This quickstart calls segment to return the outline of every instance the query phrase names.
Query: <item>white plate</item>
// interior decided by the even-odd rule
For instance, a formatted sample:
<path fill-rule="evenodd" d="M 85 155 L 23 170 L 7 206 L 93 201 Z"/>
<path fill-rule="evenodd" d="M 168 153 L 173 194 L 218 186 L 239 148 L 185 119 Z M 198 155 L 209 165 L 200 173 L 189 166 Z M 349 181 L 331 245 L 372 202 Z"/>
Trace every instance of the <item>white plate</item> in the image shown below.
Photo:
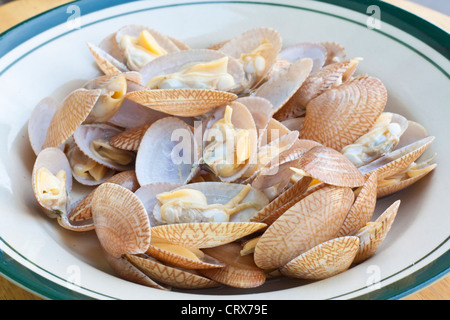
<path fill-rule="evenodd" d="M 450 218 L 448 214 L 450 170 L 448 163 L 450 156 L 448 123 L 450 118 L 450 90 L 449 37 L 447 33 L 412 15 L 386 4 L 380 3 L 381 23 L 379 29 L 367 28 L 376 12 L 355 1 L 275 1 L 264 2 L 242 1 L 132 1 L 90 1 L 82 0 L 53 10 L 26 22 L 0 36 L 0 137 L 0 200 L 1 208 L 0 233 L 0 271 L 7 277 L 35 293 L 51 299 L 345 299 L 396 299 L 412 292 L 447 273 L 449 269 L 449 232 Z M 397 199 L 403 200 L 396 220 L 383 245 L 371 259 L 337 276 L 317 282 L 283 279 L 270 280 L 262 287 L 250 290 L 226 288 L 197 291 L 165 292 L 127 282 L 116 277 L 103 259 L 95 233 L 76 233 L 64 230 L 37 209 L 31 190 L 30 176 L 35 157 L 29 145 L 26 127 L 28 117 L 38 101 L 47 96 L 61 99 L 74 88 L 99 74 L 85 42 L 98 43 L 107 35 L 126 24 L 144 24 L 184 41 L 194 48 L 208 45 L 231 37 L 255 26 L 273 27 L 281 33 L 284 46 L 300 42 L 335 41 L 345 46 L 349 57 L 364 57 L 358 69 L 358 73 L 367 73 L 382 79 L 388 89 L 388 111 L 395 111 L 423 124 L 436 139 L 427 154 L 437 153 L 438 169 L 417 184 L 402 192 L 379 201 L 377 207 L 377 215 Z M 80 12 L 80 20 L 75 19 Z"/>

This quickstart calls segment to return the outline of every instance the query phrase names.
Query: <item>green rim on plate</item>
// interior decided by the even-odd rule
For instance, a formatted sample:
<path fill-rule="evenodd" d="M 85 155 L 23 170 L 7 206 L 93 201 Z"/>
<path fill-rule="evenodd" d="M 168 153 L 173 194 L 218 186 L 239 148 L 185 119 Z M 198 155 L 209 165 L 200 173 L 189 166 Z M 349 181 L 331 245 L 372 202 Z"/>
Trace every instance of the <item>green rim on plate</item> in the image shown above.
<path fill-rule="evenodd" d="M 406 32 L 434 49 L 447 59 L 450 59 L 450 35 L 443 30 L 423 19 L 399 8 L 381 1 L 355 0 L 313 0 L 353 10 L 358 13 L 367 14 L 367 7 L 375 3 L 379 7 L 382 13 L 380 18 L 381 22 L 389 24 Z M 75 4 L 82 9 L 83 14 L 88 14 L 118 5 L 139 0 L 121 0 L 99 1 L 78 0 L 55 8 L 27 20 L 0 34 L 0 58 L 24 42 L 43 32 L 66 22 L 68 6 Z M 82 288 L 86 294 L 73 290 L 68 286 L 60 285 L 50 279 L 61 281 L 66 281 L 38 267 L 42 271 L 48 274 L 49 278 L 44 277 L 30 270 L 20 263 L 9 256 L 0 249 L 0 272 L 9 279 L 30 291 L 49 299 L 92 299 L 88 292 L 96 296 L 112 299 L 112 297 Z M 355 299 L 370 299 L 374 300 L 397 299 L 404 297 L 426 286 L 450 272 L 450 252 L 448 251 L 424 267 L 393 283 L 365 294 L 358 295 Z M 229 3 L 287 7 L 294 9 L 312 11 L 329 15 L 331 14 L 303 7 L 271 2 L 245 1 L 206 1 L 204 2 L 192 2 L 172 4 L 147 8 L 139 11 L 154 10 L 175 6 L 180 6 Z M 409 48 L 431 63 L 450 79 L 450 75 L 432 60 L 408 45 L 386 33 L 379 30 L 375 30 Z M 3 247 L 20 256 L 23 261 L 31 262 L 0 237 Z M 0 71 L 0 76 L 17 62 L 33 51 L 31 50 L 11 63 Z M 449 238 L 421 259 L 417 263 L 425 259 L 447 243 Z M 361 25 L 362 23 L 337 15 L 332 16 Z M 93 24 L 115 17 L 109 17 L 89 23 Z M 134 14 L 130 12 L 123 15 Z M 392 274 L 389 278 L 396 276 Z"/>

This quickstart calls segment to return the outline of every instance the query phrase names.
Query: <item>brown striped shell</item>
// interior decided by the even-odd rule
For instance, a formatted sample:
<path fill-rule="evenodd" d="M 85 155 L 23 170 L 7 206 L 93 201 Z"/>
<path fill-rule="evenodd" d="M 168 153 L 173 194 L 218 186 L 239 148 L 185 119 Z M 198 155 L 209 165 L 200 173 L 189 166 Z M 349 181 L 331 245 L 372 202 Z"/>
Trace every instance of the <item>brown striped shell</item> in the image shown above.
<path fill-rule="evenodd" d="M 250 204 L 251 206 L 233 214 L 230 218 L 231 222 L 249 222 L 257 212 L 268 205 L 269 201 L 263 192 L 254 188 L 251 188 L 247 191 L 243 190 L 249 187 L 242 184 L 235 183 L 213 182 L 199 182 L 180 186 L 171 189 L 168 191 L 189 190 L 193 190 L 200 191 L 206 198 L 208 205 L 225 205 L 231 201 L 243 191 L 247 192 L 244 197 L 236 206 L 241 205 Z M 157 224 L 165 224 L 165 221 L 161 217 L 161 204 L 158 200 L 151 211 L 149 211 L 149 215 L 153 215 L 158 222 Z M 147 186 L 142 187 L 147 189 Z"/>
<path fill-rule="evenodd" d="M 89 90 L 81 88 L 74 91 L 67 96 L 53 116 L 48 128 L 43 146 L 43 148 L 52 147 L 58 147 L 65 142 L 86 119 L 93 108 L 101 93 L 100 89 L 93 90 Z"/>
<path fill-rule="evenodd" d="M 300 137 L 304 139 L 310 139 L 321 143 L 325 146 L 338 150 L 351 143 L 364 134 L 370 129 L 386 106 L 387 98 L 387 92 L 385 87 L 379 79 L 372 77 L 359 77 L 327 91 L 310 101 L 307 106 L 305 120 L 304 124 L 300 132 Z"/>
<path fill-rule="evenodd" d="M 359 238 L 354 236 L 347 237 L 341 237 L 329 240 L 314 247 L 288 262 L 287 264 L 280 268 L 281 273 L 289 277 L 317 280 L 331 277 L 348 269 L 351 265 L 358 251 Z"/>
<path fill-rule="evenodd" d="M 187 117 L 199 116 L 205 114 L 215 108 L 236 99 L 238 97 L 234 94 L 229 92 L 214 90 L 202 89 L 153 89 L 151 90 L 147 90 L 130 92 L 126 95 L 127 99 L 134 101 L 142 105 L 157 111 L 176 116 Z"/>
<path fill-rule="evenodd" d="M 51 97 L 46 97 L 40 101 L 34 108 L 29 118 L 28 123 L 28 136 L 32 149 L 37 156 L 41 150 L 45 140 L 47 130 L 54 115 L 60 105 L 58 101 Z"/>
<path fill-rule="evenodd" d="M 379 247 L 386 237 L 391 228 L 397 214 L 401 201 L 397 200 L 391 205 L 380 215 L 375 222 L 371 222 L 367 223 L 365 227 L 361 228 L 355 236 L 359 237 L 360 241 L 359 248 L 356 256 L 354 262 L 356 264 L 360 263 L 366 260 L 373 255 L 377 251 Z"/>
<path fill-rule="evenodd" d="M 364 177 L 355 166 L 355 165 L 339 152 L 331 148 L 322 146 L 317 146 L 305 152 L 299 161 L 297 168 L 301 169 L 308 175 L 318 180 L 332 185 L 354 187 L 358 187 L 364 185 Z"/>
<path fill-rule="evenodd" d="M 150 223 L 144 206 L 137 196 L 130 190 L 117 184 L 109 183 L 104 183 L 96 189 L 91 202 L 91 208 L 96 234 L 103 248 L 113 257 L 118 258 L 124 254 L 137 254 L 146 252 L 150 244 Z"/>
<path fill-rule="evenodd" d="M 69 216 L 69 220 L 74 221 L 86 221 L 92 219 L 91 202 L 95 192 L 95 189 L 92 191 L 77 203 L 70 211 Z M 136 175 L 134 170 L 129 171 L 125 171 L 115 174 L 104 182 L 118 184 L 134 192 L 138 189 L 139 185 L 137 181 Z M 92 223 L 92 229 L 94 228 L 93 221 Z"/>
<path fill-rule="evenodd" d="M 216 287 L 220 284 L 212 280 L 195 273 L 195 270 L 183 270 L 166 265 L 163 264 L 156 260 L 144 255 L 135 255 L 127 254 L 126 257 L 131 263 L 156 282 L 171 286 L 184 289 L 195 289 Z"/>
<path fill-rule="evenodd" d="M 234 242 L 224 245 L 202 250 L 207 254 L 221 261 L 226 265 L 222 268 L 210 269 L 201 270 L 201 274 L 220 283 L 233 287 L 242 288 L 253 288 L 258 287 L 264 284 L 266 279 L 265 273 L 262 269 L 258 268 L 254 262 L 252 255 L 241 256 L 240 252 L 242 248 L 240 244 Z"/>
<path fill-rule="evenodd" d="M 256 265 L 264 269 L 269 269 L 278 268 L 284 265 L 295 257 L 321 243 L 329 240 L 335 237 L 339 231 L 346 216 L 354 200 L 354 196 L 352 190 L 347 187 L 326 186 L 312 193 L 291 207 L 285 212 L 272 224 L 268 227 L 256 245 L 254 256 Z"/>
<path fill-rule="evenodd" d="M 237 60 L 243 64 L 243 68 L 246 74 L 246 79 L 248 83 L 246 83 L 243 89 L 251 88 L 259 83 L 269 71 L 275 62 L 282 46 L 282 42 L 280 34 L 274 29 L 261 27 L 248 30 L 224 43 L 219 49 L 221 51 Z M 261 51 L 258 55 L 264 59 L 264 67 L 262 70 L 256 71 L 251 68 L 247 68 L 246 65 L 247 61 L 241 59 L 244 55 L 249 54 L 260 46 L 265 40 L 270 48 Z"/>
<path fill-rule="evenodd" d="M 200 248 L 210 248 L 229 243 L 248 235 L 265 228 L 267 224 L 254 222 L 225 222 L 223 223 L 215 222 L 209 223 L 185 223 L 165 225 L 152 227 L 151 231 L 153 235 L 167 240 L 175 244 L 187 247 Z"/>

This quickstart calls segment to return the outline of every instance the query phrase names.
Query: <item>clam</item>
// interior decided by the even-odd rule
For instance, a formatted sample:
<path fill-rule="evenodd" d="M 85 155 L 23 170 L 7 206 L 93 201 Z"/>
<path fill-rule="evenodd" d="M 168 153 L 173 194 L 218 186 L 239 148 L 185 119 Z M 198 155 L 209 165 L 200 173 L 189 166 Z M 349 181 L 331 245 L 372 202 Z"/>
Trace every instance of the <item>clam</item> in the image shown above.
<path fill-rule="evenodd" d="M 118 258 L 125 254 L 136 254 L 145 253 L 150 245 L 151 234 L 150 233 L 150 223 L 144 206 L 137 196 L 131 191 L 126 188 L 114 183 L 104 183 L 96 188 L 91 203 L 91 207 L 94 225 L 97 236 L 102 246 L 109 255 Z"/>
<path fill-rule="evenodd" d="M 103 123 L 97 124 L 87 124 L 79 126 L 73 135 L 74 142 L 85 155 L 92 160 L 108 168 L 120 171 L 126 171 L 134 169 L 135 152 L 132 152 L 116 148 L 110 145 L 109 139 L 122 131 L 113 126 Z"/>
<path fill-rule="evenodd" d="M 170 286 L 160 284 L 154 281 L 148 276 L 140 270 L 127 259 L 126 256 L 122 256 L 119 258 L 115 258 L 105 252 L 105 257 L 108 263 L 118 276 L 125 280 L 129 281 L 146 286 L 155 288 L 163 290 L 170 290 Z"/>
<path fill-rule="evenodd" d="M 238 102 L 234 102 L 216 109 L 207 120 L 204 135 L 202 163 L 218 177 L 222 181 L 230 182 L 235 181 L 241 177 L 255 160 L 256 156 L 258 140 L 256 126 L 252 115 L 248 109 L 242 104 Z"/>
<path fill-rule="evenodd" d="M 91 186 L 98 185 L 104 182 L 111 177 L 116 173 L 116 169 L 109 168 L 87 156 L 74 142 L 73 144 L 73 138 L 72 140 L 68 145 L 66 155 L 69 161 L 72 170 L 72 174 L 73 178 L 81 184 Z"/>
<path fill-rule="evenodd" d="M 348 81 L 337 87 L 326 91 L 309 102 L 306 109 L 305 121 L 300 133 L 300 138 L 313 140 L 321 143 L 325 146 L 338 150 L 351 143 L 370 130 L 384 109 L 387 101 L 387 92 L 385 87 L 379 79 L 369 76 L 361 77 Z"/>
<path fill-rule="evenodd" d="M 43 211 L 51 218 L 56 218 L 61 219 L 62 216 L 67 214 L 70 203 L 69 197 L 72 187 L 72 176 L 69 162 L 65 154 L 59 148 L 46 148 L 39 152 L 33 167 L 32 178 L 32 185 L 36 201 Z"/>
<path fill-rule="evenodd" d="M 106 75 L 113 75 L 118 74 L 129 71 L 128 67 L 120 61 L 119 61 L 107 52 L 99 47 L 93 44 L 88 42 L 87 45 L 97 65 L 102 72 Z"/>
<path fill-rule="evenodd" d="M 254 233 L 266 227 L 267 225 L 263 223 L 253 222 L 205 222 L 201 223 L 183 223 L 155 226 L 151 228 L 152 235 L 165 239 L 170 242 L 181 246 L 201 249 L 214 247 L 229 243 Z"/>
<path fill-rule="evenodd" d="M 221 46 L 219 50 L 232 57 L 240 63 L 245 73 L 246 80 L 243 90 L 250 89 L 259 83 L 271 68 L 273 64 L 274 64 L 282 46 L 282 42 L 280 34 L 276 31 L 270 28 L 254 28 L 243 33 L 236 37 L 231 39 Z"/>
<path fill-rule="evenodd" d="M 160 261 L 175 267 L 190 269 L 204 269 L 221 268 L 225 266 L 224 263 L 203 252 L 202 250 L 194 248 L 190 248 L 174 244 L 164 239 L 155 237 L 153 236 L 149 247 L 146 254 Z"/>
<path fill-rule="evenodd" d="M 273 269 L 281 267 L 297 256 L 319 244 L 332 239 L 336 237 L 354 200 L 354 195 L 352 191 L 349 187 L 325 186 L 312 193 L 292 206 L 270 225 L 261 237 L 255 248 L 254 257 L 256 265 L 263 269 Z"/>
<path fill-rule="evenodd" d="M 240 64 L 232 58 L 221 52 L 205 49 L 193 49 L 165 55 L 154 60 L 139 71 L 143 76 L 142 84 L 149 89 L 197 89 L 227 91 L 231 92 L 241 85 L 244 77 L 244 72 Z"/>
<path fill-rule="evenodd" d="M 123 73 L 111 75 L 107 75 L 93 79 L 86 84 L 85 88 L 89 90 L 101 90 L 100 96 L 88 116 L 84 121 L 84 123 L 98 123 L 105 122 L 112 118 L 120 108 L 127 92 L 127 75 Z M 139 75 L 136 80 L 139 81 Z"/>
<path fill-rule="evenodd" d="M 135 91 L 127 94 L 127 98 L 151 109 L 170 115 L 185 117 L 192 117 L 202 115 L 217 107 L 236 99 L 237 97 L 234 93 L 208 89 L 166 89 L 154 90 L 149 90 Z"/>
<path fill-rule="evenodd" d="M 241 249 L 241 245 L 235 242 L 216 247 L 203 250 L 205 253 L 221 261 L 226 265 L 223 268 L 203 269 L 199 272 L 205 276 L 218 282 L 232 287 L 243 288 L 251 288 L 258 287 L 264 284 L 266 279 L 265 272 L 261 269 L 257 267 L 253 259 L 252 255 L 248 255 L 242 256 L 240 253 Z"/>
<path fill-rule="evenodd" d="M 378 249 L 386 237 L 394 221 L 398 211 L 401 201 L 397 200 L 391 205 L 377 218 L 375 222 L 369 222 L 354 235 L 360 239 L 359 248 L 356 256 L 353 262 L 356 264 L 360 263 L 366 260 L 374 254 Z"/>
<path fill-rule="evenodd" d="M 371 130 L 359 138 L 353 143 L 344 147 L 341 151 L 355 166 L 360 167 L 392 151 L 399 142 L 401 137 L 407 128 L 408 126 L 408 120 L 401 115 L 385 112 L 379 116 Z"/>
<path fill-rule="evenodd" d="M 389 195 L 404 189 L 410 186 L 420 180 L 437 167 L 437 165 L 434 161 L 434 156 L 423 161 L 414 162 L 407 168 L 391 176 L 382 179 L 378 181 L 377 195 L 378 199 Z"/>
<path fill-rule="evenodd" d="M 436 138 L 433 136 L 428 136 L 428 137 L 421 139 L 403 147 L 397 149 L 359 168 L 359 170 L 362 174 L 366 175 L 376 170 L 378 175 L 378 180 L 382 180 L 406 169 L 424 153 Z"/>
<path fill-rule="evenodd" d="M 73 206 L 70 211 L 68 217 L 70 221 L 85 221 L 92 220 L 91 203 L 95 192 L 95 188 L 87 195 Z M 137 190 L 139 186 L 134 170 L 126 171 L 120 172 L 114 175 L 105 181 L 103 182 L 118 184 L 128 189 L 133 192 Z M 92 221 L 92 229 L 94 227 Z"/>
<path fill-rule="evenodd" d="M 184 289 L 195 289 L 217 287 L 219 283 L 197 274 L 195 270 L 184 270 L 166 265 L 146 255 L 133 255 L 129 254 L 125 257 L 136 267 L 152 279 L 160 283 L 171 286 Z"/>
<path fill-rule="evenodd" d="M 344 236 L 353 235 L 365 225 L 370 221 L 374 212 L 376 204 L 377 196 L 377 188 L 378 184 L 377 175 L 376 171 L 368 175 L 368 176 L 364 184 L 358 191 L 355 201 L 347 215 L 345 220 L 338 235 L 339 236 Z"/>
<path fill-rule="evenodd" d="M 281 273 L 286 276 L 295 278 L 316 280 L 328 278 L 337 274 L 341 273 L 349 268 L 354 260 L 359 248 L 359 238 L 354 236 L 348 236 L 331 239 L 314 247 L 288 262 L 287 264 L 280 268 Z"/>
<path fill-rule="evenodd" d="M 154 218 L 161 224 L 188 223 L 211 222 L 246 222 L 251 220 L 254 215 L 269 203 L 267 197 L 260 191 L 253 188 L 249 185 L 217 182 L 201 182 L 180 186 L 169 191 L 156 194 L 158 201 L 154 206 L 152 212 Z"/>
<path fill-rule="evenodd" d="M 180 50 L 176 44 L 167 36 L 157 31 L 145 26 L 137 25 L 128 25 L 121 28 L 111 35 L 106 38 L 100 43 L 99 48 L 110 55 L 117 61 L 126 66 L 130 70 L 139 71 L 145 65 L 159 56 L 172 52 L 176 52 Z M 111 62 L 111 59 L 106 60 Z"/>
<path fill-rule="evenodd" d="M 147 107 L 129 99 L 125 96 L 124 100 L 119 110 L 115 113 L 113 117 L 108 120 L 108 123 L 126 129 L 135 128 L 139 126 L 150 124 L 154 122 L 167 116 L 167 114 Z M 144 90 L 146 89 L 143 85 L 128 81 L 127 84 L 127 94 L 131 93 L 131 92 Z"/>

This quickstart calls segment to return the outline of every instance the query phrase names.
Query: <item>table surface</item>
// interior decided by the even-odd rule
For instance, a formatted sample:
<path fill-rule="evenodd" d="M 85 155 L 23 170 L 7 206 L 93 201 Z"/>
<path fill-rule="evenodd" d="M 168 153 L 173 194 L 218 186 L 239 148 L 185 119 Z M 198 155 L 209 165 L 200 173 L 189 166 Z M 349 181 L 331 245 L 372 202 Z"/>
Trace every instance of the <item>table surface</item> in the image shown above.
<path fill-rule="evenodd" d="M 72 0 L 15 0 L 0 6 L 0 33 L 17 24 L 33 16 L 57 6 L 70 2 Z M 450 17 L 407 0 L 385 0 L 385 1 L 403 8 L 412 12 L 434 23 L 444 29 L 450 32 Z M 404 298 L 404 300 L 450 300 L 450 274 L 425 288 Z M 5 278 L 0 275 L 0 300 L 40 300 L 40 297 L 26 290 Z"/>

